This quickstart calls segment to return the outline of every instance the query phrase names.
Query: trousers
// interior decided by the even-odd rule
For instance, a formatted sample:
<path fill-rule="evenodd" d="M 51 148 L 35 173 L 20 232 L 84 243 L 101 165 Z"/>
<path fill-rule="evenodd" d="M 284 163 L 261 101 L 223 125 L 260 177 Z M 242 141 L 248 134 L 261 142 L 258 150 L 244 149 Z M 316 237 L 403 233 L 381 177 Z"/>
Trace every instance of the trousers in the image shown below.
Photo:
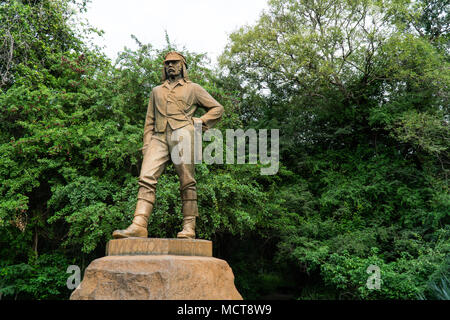
<path fill-rule="evenodd" d="M 154 203 L 156 199 L 156 190 L 157 182 L 170 160 L 173 163 L 180 181 L 180 189 L 181 199 L 183 204 L 182 208 L 184 216 L 198 216 L 196 181 L 194 177 L 195 173 L 194 152 L 194 127 L 191 123 L 181 128 L 174 130 L 168 124 L 164 132 L 154 132 L 144 155 L 138 184 L 139 184 L 138 198 L 149 202 Z M 183 139 L 187 139 L 188 148 L 179 148 Z M 173 161 L 172 153 L 177 154 L 180 149 L 178 161 Z"/>

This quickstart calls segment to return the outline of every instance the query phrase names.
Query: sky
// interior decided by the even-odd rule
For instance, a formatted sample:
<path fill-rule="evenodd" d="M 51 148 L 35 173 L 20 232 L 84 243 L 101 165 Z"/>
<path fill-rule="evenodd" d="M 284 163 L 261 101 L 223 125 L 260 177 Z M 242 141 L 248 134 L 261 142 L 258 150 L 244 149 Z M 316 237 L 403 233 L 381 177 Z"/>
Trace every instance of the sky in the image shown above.
<path fill-rule="evenodd" d="M 92 26 L 105 32 L 101 38 L 95 38 L 95 43 L 103 47 L 106 54 L 113 60 L 117 57 L 117 53 L 122 50 L 125 46 L 131 49 L 136 49 L 137 45 L 130 35 L 134 34 L 141 43 L 150 43 L 156 48 L 163 48 L 165 44 L 165 29 L 171 42 L 181 49 L 185 47 L 190 51 L 197 53 L 206 53 L 214 66 L 217 62 L 217 58 L 222 52 L 228 42 L 228 35 L 242 26 L 256 23 L 262 11 L 268 9 L 267 0 L 131 0 L 92 0 L 88 7 L 88 11 L 83 15 Z"/>

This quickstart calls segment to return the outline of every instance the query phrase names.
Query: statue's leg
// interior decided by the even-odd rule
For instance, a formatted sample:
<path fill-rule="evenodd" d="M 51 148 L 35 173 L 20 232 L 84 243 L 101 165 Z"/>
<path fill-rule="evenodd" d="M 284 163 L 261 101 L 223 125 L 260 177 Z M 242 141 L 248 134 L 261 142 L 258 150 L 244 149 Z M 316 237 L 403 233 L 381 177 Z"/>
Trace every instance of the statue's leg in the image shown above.
<path fill-rule="evenodd" d="M 194 164 L 191 165 L 183 165 L 177 166 L 177 172 L 180 178 L 180 190 L 182 203 L 183 223 L 183 230 L 177 234 L 177 238 L 195 238 L 195 229 L 196 217 L 198 217 L 197 193 L 196 188 L 196 182 L 194 178 Z"/>
<path fill-rule="evenodd" d="M 190 150 L 186 150 L 189 154 L 189 161 L 186 163 L 182 161 L 178 164 L 173 163 L 180 180 L 180 190 L 182 203 L 183 223 L 183 230 L 177 234 L 177 238 L 195 238 L 195 221 L 198 214 L 197 196 L 195 174 L 194 151 L 194 128 L 191 124 L 182 128 L 190 137 Z M 171 142 L 169 145 L 170 153 L 172 149 L 177 142 Z"/>
<path fill-rule="evenodd" d="M 149 217 L 152 211 L 155 200 L 156 188 L 157 181 L 164 170 L 169 158 L 168 146 L 164 134 L 155 133 L 146 152 L 142 163 L 140 176 L 139 179 L 139 186 L 138 199 L 132 224 L 127 229 L 114 231 L 113 236 L 115 238 L 140 237 L 148 237 L 148 232 L 147 230 Z"/>

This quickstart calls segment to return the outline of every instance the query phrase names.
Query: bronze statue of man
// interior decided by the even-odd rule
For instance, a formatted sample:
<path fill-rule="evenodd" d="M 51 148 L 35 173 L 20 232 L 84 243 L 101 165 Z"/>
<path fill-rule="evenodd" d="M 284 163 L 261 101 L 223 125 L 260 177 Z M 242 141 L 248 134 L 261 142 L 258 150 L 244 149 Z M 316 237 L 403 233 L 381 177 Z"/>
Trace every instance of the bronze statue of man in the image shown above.
<path fill-rule="evenodd" d="M 126 230 L 117 230 L 113 232 L 113 238 L 148 237 L 148 220 L 154 206 L 157 181 L 171 158 L 171 154 L 178 142 L 171 139 L 173 134 L 182 129 L 190 135 L 191 146 L 190 151 L 190 161 L 172 161 L 180 180 L 180 188 L 182 204 L 183 222 L 183 230 L 177 234 L 177 238 L 195 238 L 195 220 L 198 215 L 196 183 L 194 176 L 195 165 L 194 160 L 194 122 L 201 122 L 203 131 L 213 127 L 221 118 L 225 109 L 208 92 L 199 85 L 190 81 L 188 77 L 186 59 L 182 54 L 172 51 L 165 56 L 163 71 L 163 83 L 153 89 L 151 93 L 146 116 L 143 139 L 143 160 L 139 180 L 139 187 L 137 203 L 132 224 Z M 208 111 L 201 117 L 197 118 L 192 117 L 198 106 Z"/>

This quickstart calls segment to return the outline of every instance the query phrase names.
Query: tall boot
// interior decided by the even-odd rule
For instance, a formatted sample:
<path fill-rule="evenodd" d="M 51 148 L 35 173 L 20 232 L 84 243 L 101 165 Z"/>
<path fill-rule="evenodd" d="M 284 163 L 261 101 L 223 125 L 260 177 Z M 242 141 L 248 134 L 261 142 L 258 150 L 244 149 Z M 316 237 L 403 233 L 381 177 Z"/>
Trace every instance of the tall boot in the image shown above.
<path fill-rule="evenodd" d="M 184 216 L 183 223 L 183 230 L 177 234 L 177 238 L 195 239 L 195 230 L 196 216 Z"/>
<path fill-rule="evenodd" d="M 195 237 L 195 230 L 196 216 L 198 216 L 198 213 L 197 200 L 184 200 L 183 203 L 183 217 L 184 215 L 183 224 L 183 230 L 177 234 L 177 238 L 187 238 L 194 239 Z"/>
<path fill-rule="evenodd" d="M 117 230 L 113 232 L 112 236 L 116 239 L 132 237 L 137 237 L 148 238 L 148 232 L 147 228 L 148 224 L 148 219 L 150 215 L 153 208 L 153 204 L 152 203 L 142 199 L 138 199 L 134 216 L 132 224 L 128 228 L 124 230 Z"/>

